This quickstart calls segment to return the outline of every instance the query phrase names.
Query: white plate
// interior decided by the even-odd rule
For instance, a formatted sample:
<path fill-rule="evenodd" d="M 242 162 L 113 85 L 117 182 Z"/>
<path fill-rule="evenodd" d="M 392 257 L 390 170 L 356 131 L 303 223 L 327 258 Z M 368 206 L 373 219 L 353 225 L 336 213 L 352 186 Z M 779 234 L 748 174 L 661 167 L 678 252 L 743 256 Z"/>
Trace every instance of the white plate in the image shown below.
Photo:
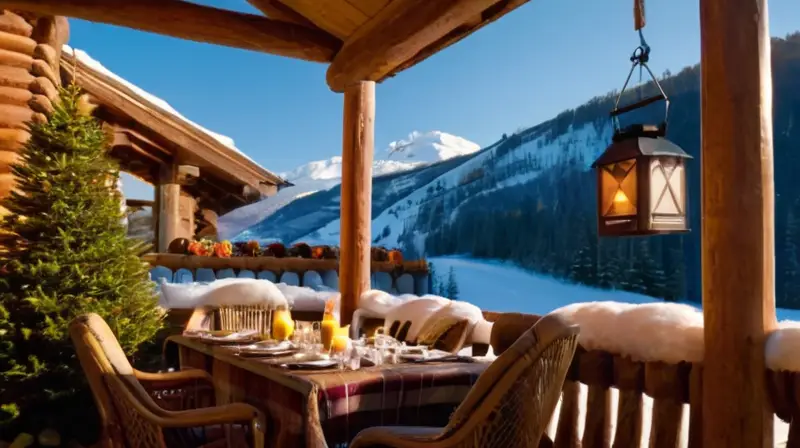
<path fill-rule="evenodd" d="M 278 341 L 262 341 L 239 347 L 242 350 L 257 352 L 281 352 L 294 349 L 294 345 L 288 341 L 276 342 Z"/>
<path fill-rule="evenodd" d="M 286 367 L 290 369 L 323 369 L 330 368 L 338 366 L 338 361 L 321 359 L 320 360 L 306 361 L 302 362 L 290 363 L 285 364 Z"/>

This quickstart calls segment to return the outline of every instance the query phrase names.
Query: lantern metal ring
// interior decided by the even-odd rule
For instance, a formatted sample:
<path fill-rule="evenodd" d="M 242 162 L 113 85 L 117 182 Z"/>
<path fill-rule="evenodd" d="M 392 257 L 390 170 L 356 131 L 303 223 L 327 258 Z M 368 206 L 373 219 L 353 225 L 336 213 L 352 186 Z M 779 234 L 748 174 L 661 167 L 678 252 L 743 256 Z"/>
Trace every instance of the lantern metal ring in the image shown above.
<path fill-rule="evenodd" d="M 649 60 L 650 48 L 645 41 L 640 29 L 640 38 L 641 42 L 640 46 L 636 48 L 630 58 L 632 65 L 624 84 L 615 101 L 614 108 L 610 113 L 615 129 L 615 135 L 622 132 L 618 117 L 623 114 L 646 106 L 663 99 L 665 102 L 665 112 L 664 119 L 659 126 L 662 136 L 666 135 L 666 129 L 669 113 L 670 101 L 657 79 L 647 64 Z M 619 107 L 620 102 L 634 71 L 637 66 L 640 68 L 640 79 L 641 77 L 641 69 L 644 68 L 650 76 L 659 93 L 655 95 L 626 106 Z"/>

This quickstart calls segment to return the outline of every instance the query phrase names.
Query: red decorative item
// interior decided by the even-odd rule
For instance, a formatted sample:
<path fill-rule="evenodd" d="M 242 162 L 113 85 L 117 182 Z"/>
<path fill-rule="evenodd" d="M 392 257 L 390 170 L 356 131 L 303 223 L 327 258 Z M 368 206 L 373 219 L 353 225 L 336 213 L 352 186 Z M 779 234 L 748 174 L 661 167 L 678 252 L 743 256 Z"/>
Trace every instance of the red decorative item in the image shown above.
<path fill-rule="evenodd" d="M 260 245 L 257 241 L 253 240 L 246 242 L 245 248 L 246 252 L 245 252 L 247 256 L 256 256 L 260 255 L 261 250 Z"/>
<path fill-rule="evenodd" d="M 309 259 L 312 258 L 312 249 L 308 244 L 304 243 L 295 243 L 289 251 L 289 257 L 297 257 Z"/>
<path fill-rule="evenodd" d="M 228 241 L 222 241 L 214 245 L 213 251 L 215 256 L 221 258 L 230 258 L 233 252 L 233 248 L 232 244 Z"/>
<path fill-rule="evenodd" d="M 393 263 L 394 264 L 402 264 L 403 262 L 403 256 L 402 254 L 399 250 L 396 249 L 389 251 L 388 256 L 389 262 Z"/>
<path fill-rule="evenodd" d="M 385 262 L 389 260 L 389 252 L 385 248 L 381 247 L 371 247 L 371 260 L 378 262 Z"/>
<path fill-rule="evenodd" d="M 187 250 L 190 255 L 203 256 L 208 256 L 209 252 L 206 246 L 201 242 L 197 241 L 193 241 L 187 245 Z"/>
<path fill-rule="evenodd" d="M 267 246 L 267 250 L 276 258 L 284 258 L 286 255 L 286 249 L 284 245 L 280 243 L 274 243 Z"/>

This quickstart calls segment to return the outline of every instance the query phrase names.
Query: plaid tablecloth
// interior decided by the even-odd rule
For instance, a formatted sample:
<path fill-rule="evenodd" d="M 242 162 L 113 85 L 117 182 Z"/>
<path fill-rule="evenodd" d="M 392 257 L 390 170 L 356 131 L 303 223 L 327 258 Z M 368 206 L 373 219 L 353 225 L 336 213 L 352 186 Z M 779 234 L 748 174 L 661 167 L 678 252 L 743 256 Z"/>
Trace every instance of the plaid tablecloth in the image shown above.
<path fill-rule="evenodd" d="M 268 359 L 239 357 L 229 348 L 209 345 L 180 336 L 173 336 L 169 341 L 180 346 L 181 368 L 202 368 L 210 372 L 214 379 L 218 404 L 240 401 L 248 402 L 263 410 L 268 418 L 267 438 L 269 447 L 331 447 L 348 443 L 362 429 L 378 425 L 445 426 L 453 411 L 464 398 L 486 365 L 482 363 L 448 363 L 402 364 L 363 368 L 357 371 L 290 371 L 270 363 Z"/>

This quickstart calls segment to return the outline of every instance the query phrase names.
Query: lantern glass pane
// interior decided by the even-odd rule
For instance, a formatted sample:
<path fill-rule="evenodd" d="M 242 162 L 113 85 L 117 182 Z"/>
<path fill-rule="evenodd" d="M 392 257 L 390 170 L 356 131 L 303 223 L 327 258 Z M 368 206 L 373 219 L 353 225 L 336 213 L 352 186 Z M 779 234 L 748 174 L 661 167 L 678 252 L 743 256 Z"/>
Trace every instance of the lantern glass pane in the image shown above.
<path fill-rule="evenodd" d="M 651 159 L 650 168 L 650 192 L 651 196 L 650 201 L 652 208 L 652 213 L 660 215 L 683 215 L 683 190 L 684 174 L 683 165 L 679 163 L 674 159 L 669 158 Z"/>
<path fill-rule="evenodd" d="M 600 170 L 601 174 L 601 215 L 606 217 L 635 215 L 637 212 L 636 205 L 637 201 L 636 172 L 636 163 L 635 159 L 627 160 L 607 165 L 601 166 Z"/>

